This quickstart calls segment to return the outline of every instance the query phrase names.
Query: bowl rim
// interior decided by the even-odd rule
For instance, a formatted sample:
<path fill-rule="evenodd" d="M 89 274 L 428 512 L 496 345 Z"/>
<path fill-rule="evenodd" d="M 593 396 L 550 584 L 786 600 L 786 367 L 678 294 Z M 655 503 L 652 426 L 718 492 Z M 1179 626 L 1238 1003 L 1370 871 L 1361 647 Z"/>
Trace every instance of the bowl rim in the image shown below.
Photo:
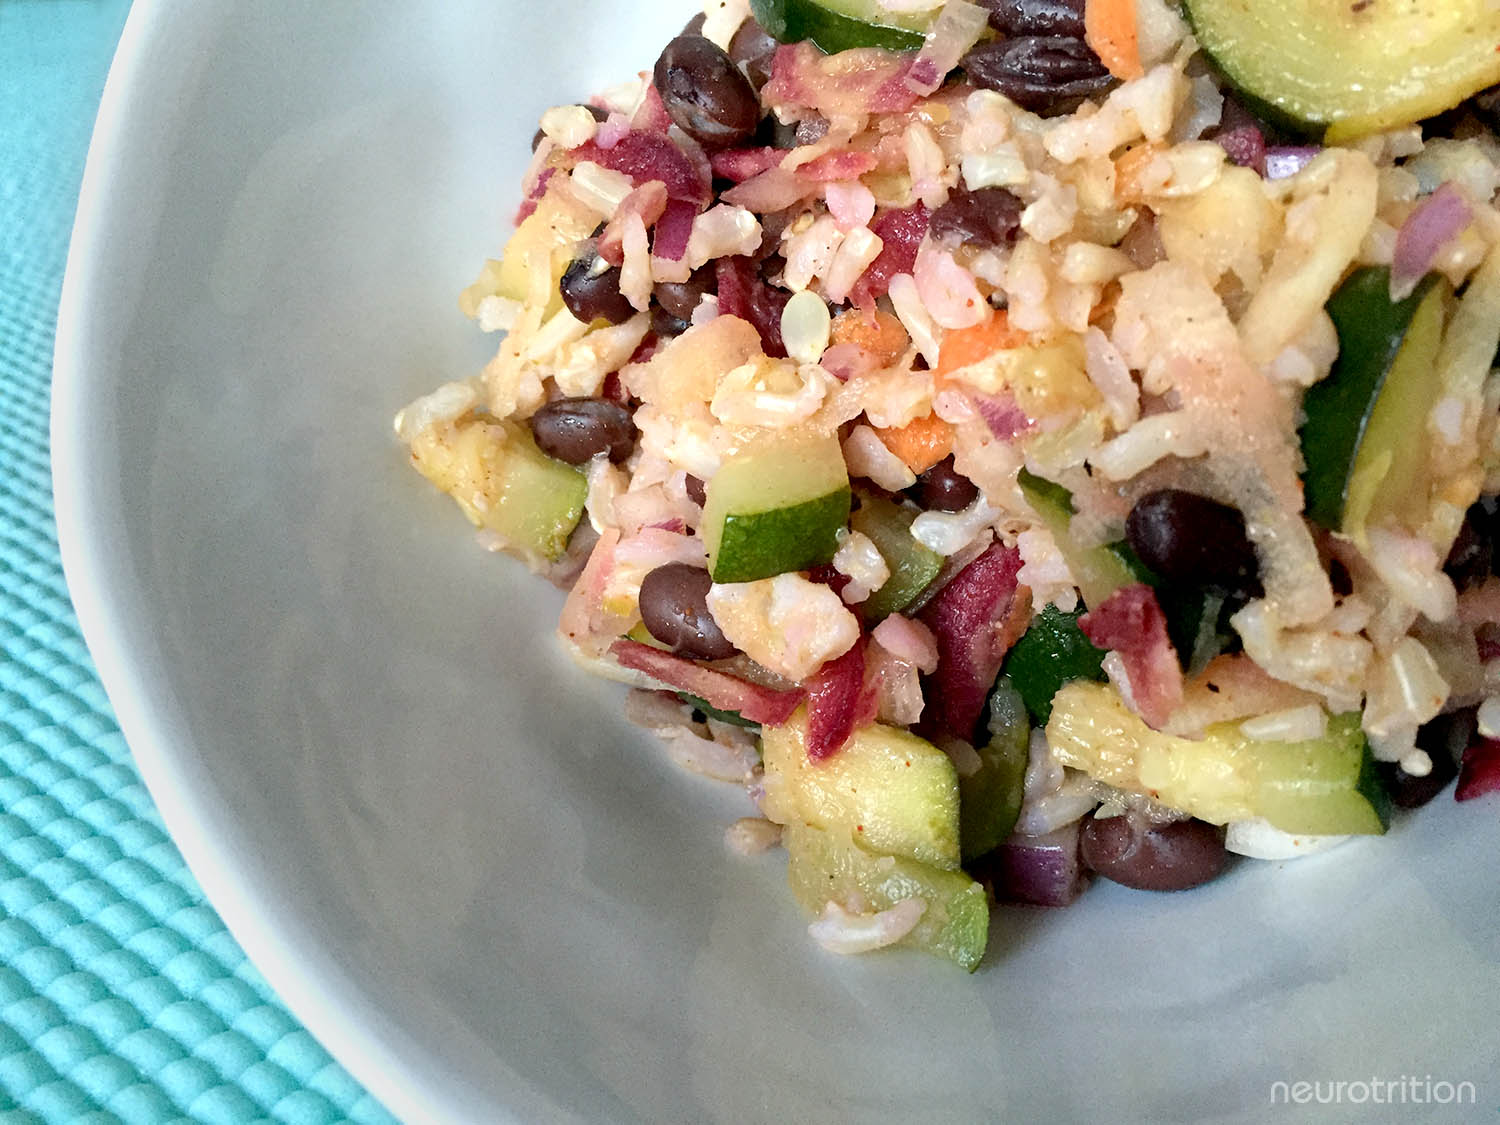
<path fill-rule="evenodd" d="M 121 255 L 111 244 L 123 211 L 114 188 L 134 157 L 140 121 L 147 120 L 144 85 L 172 50 L 175 29 L 183 19 L 217 19 L 223 8 L 164 0 L 135 0 L 128 13 L 105 83 L 87 155 L 58 309 L 51 390 L 50 455 L 56 533 L 64 576 L 83 638 L 136 767 L 174 843 L 204 894 L 239 946 L 297 1020 L 384 1107 L 400 1119 L 429 1121 L 510 1120 L 526 1095 L 502 1069 L 493 1078 L 511 1087 L 512 1106 L 475 1105 L 460 1092 L 424 1076 L 401 1032 L 341 968 L 330 952 L 283 918 L 265 889 L 257 886 L 252 863 L 214 826 L 208 803 L 186 767 L 194 755 L 177 706 L 159 690 L 141 654 L 139 630 L 132 631 L 129 582 L 109 562 L 124 539 L 123 517 L 102 492 L 97 429 L 89 427 L 100 385 L 119 369 L 97 317 L 111 293 L 113 259 Z"/>

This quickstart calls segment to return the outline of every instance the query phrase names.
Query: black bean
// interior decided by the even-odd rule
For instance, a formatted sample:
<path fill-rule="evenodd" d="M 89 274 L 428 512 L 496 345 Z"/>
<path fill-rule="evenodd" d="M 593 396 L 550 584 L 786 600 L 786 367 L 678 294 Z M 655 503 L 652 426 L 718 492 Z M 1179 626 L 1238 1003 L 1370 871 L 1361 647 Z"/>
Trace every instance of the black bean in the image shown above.
<path fill-rule="evenodd" d="M 564 398 L 547 403 L 531 417 L 531 428 L 537 445 L 547 455 L 574 465 L 584 464 L 598 454 L 607 453 L 611 461 L 620 462 L 629 456 L 634 446 L 636 430 L 629 411 L 618 403 L 596 398 Z"/>
<path fill-rule="evenodd" d="M 1496 551 L 1496 542 L 1500 537 L 1500 500 L 1495 497 L 1483 497 L 1470 508 L 1445 564 L 1445 570 L 1460 591 L 1480 582 L 1494 573 L 1500 560 Z"/>
<path fill-rule="evenodd" d="M 706 496 L 705 481 L 689 473 L 685 480 L 685 488 L 688 498 L 701 507 L 706 503 Z"/>
<path fill-rule="evenodd" d="M 988 9 L 990 26 L 1008 36 L 1041 35 L 1081 38 L 1085 35 L 1084 0 L 978 0 L 981 6 Z"/>
<path fill-rule="evenodd" d="M 612 324 L 621 324 L 633 317 L 637 312 L 620 290 L 621 268 L 608 266 L 592 252 L 585 252 L 571 263 L 560 280 L 559 289 L 564 303 L 573 316 L 587 324 L 600 318 Z"/>
<path fill-rule="evenodd" d="M 1167 582 L 1221 591 L 1227 594 L 1259 596 L 1258 561 L 1246 533 L 1244 518 L 1237 509 L 1197 494 L 1176 489 L 1162 489 L 1139 498 L 1126 521 L 1126 535 L 1130 546 L 1147 566 Z"/>
<path fill-rule="evenodd" d="M 656 640 L 670 647 L 674 653 L 694 659 L 719 660 L 733 656 L 737 650 L 724 636 L 708 609 L 706 599 L 712 582 L 707 570 L 682 563 L 671 563 L 647 573 L 640 590 L 639 607 L 646 628 Z"/>
<path fill-rule="evenodd" d="M 1500 86 L 1493 86 L 1474 96 L 1472 100 L 1472 105 L 1477 115 L 1492 129 L 1500 129 Z"/>
<path fill-rule="evenodd" d="M 988 187 L 975 190 L 958 190 L 951 193 L 948 201 L 934 212 L 930 221 L 930 230 L 934 237 L 955 236 L 962 242 L 984 246 L 996 246 L 1009 242 L 1019 229 L 1023 203 L 1017 196 L 1002 187 Z"/>
<path fill-rule="evenodd" d="M 687 331 L 690 326 L 690 322 L 674 316 L 659 305 L 653 305 L 651 309 L 651 330 L 660 340 L 668 340 L 676 337 Z"/>
<path fill-rule="evenodd" d="M 1332 557 L 1328 562 L 1330 585 L 1335 595 L 1340 598 L 1348 597 L 1353 591 L 1353 579 L 1346 565 L 1340 560 Z"/>
<path fill-rule="evenodd" d="M 780 43 L 755 20 L 749 17 L 741 25 L 730 42 L 728 52 L 731 59 L 738 65 L 757 91 L 770 80 L 773 57 Z"/>
<path fill-rule="evenodd" d="M 798 123 L 793 122 L 783 123 L 773 114 L 769 114 L 763 118 L 750 142 L 751 147 L 769 147 L 784 150 L 789 150 L 796 147 L 801 143 L 798 139 Z"/>
<path fill-rule="evenodd" d="M 592 105 L 585 106 L 597 122 L 602 123 L 608 119 L 608 112 L 600 107 Z M 539 128 L 534 135 L 531 144 L 531 150 L 535 152 L 546 134 Z"/>
<path fill-rule="evenodd" d="M 754 134 L 762 116 L 759 98 L 754 87 L 724 50 L 702 36 L 681 36 L 669 43 L 657 60 L 654 71 L 654 83 L 673 121 L 688 134 L 707 148 L 722 148 L 744 143 Z"/>
<path fill-rule="evenodd" d="M 926 471 L 918 477 L 920 504 L 927 510 L 956 512 L 967 508 L 979 495 L 977 487 L 954 468 L 954 459 L 951 454 L 943 460 Z"/>
<path fill-rule="evenodd" d="M 969 52 L 963 59 L 963 67 L 975 85 L 1002 93 L 1023 108 L 1036 112 L 1065 110 L 1077 100 L 1103 91 L 1114 81 L 1105 67 L 1082 39 L 1058 36 L 1023 36 L 982 44 Z"/>
<path fill-rule="evenodd" d="M 684 321 L 690 321 L 694 311 L 704 296 L 714 291 L 716 287 L 715 269 L 711 263 L 694 271 L 686 282 L 660 282 L 654 287 L 653 294 L 657 303 L 672 316 Z"/>
<path fill-rule="evenodd" d="M 1377 767 L 1382 782 L 1394 805 L 1404 809 L 1414 809 L 1426 804 L 1441 792 L 1456 776 L 1458 759 L 1474 739 L 1476 732 L 1476 712 L 1474 708 L 1467 708 L 1439 716 L 1419 727 L 1416 746 L 1428 754 L 1432 764 L 1431 772 L 1422 776 L 1411 775 L 1397 762 L 1378 762 Z"/>
<path fill-rule="evenodd" d="M 779 254 L 783 234 L 796 218 L 794 207 L 760 217 L 763 234 L 762 241 L 754 256 L 763 261 L 775 255 L 783 265 L 784 261 Z M 763 263 L 763 270 L 767 267 Z"/>
<path fill-rule="evenodd" d="M 1091 818 L 1082 826 L 1081 855 L 1087 866 L 1105 878 L 1140 890 L 1171 891 L 1188 889 L 1214 879 L 1223 869 L 1227 860 L 1223 829 L 1195 819 L 1163 825 L 1144 824 L 1128 814 L 1104 818 Z"/>

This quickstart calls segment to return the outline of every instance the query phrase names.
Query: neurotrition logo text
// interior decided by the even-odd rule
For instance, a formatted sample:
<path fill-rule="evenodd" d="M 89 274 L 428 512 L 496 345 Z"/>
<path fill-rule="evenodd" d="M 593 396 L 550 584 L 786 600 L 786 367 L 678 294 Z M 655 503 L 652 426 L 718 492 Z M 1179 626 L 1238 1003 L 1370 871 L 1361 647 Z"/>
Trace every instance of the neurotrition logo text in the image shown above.
<path fill-rule="evenodd" d="M 1271 1084 L 1271 1105 L 1472 1105 L 1476 1103 L 1476 1088 L 1473 1082 L 1436 1079 L 1431 1075 L 1402 1075 L 1352 1080 L 1276 1081 Z"/>

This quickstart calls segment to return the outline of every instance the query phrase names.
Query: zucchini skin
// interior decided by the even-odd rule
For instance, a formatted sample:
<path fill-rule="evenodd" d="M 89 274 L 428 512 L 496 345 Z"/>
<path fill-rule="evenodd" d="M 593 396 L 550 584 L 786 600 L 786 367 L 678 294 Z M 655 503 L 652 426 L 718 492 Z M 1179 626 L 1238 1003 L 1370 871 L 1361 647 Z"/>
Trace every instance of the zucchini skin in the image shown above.
<path fill-rule="evenodd" d="M 1197 11 L 1202 3 L 1189 0 L 1181 5 L 1181 11 L 1193 35 L 1198 42 L 1201 55 L 1220 82 L 1233 90 L 1235 97 L 1251 115 L 1278 132 L 1298 141 L 1321 142 L 1328 125 L 1327 121 L 1313 120 L 1301 117 L 1262 97 L 1249 88 L 1247 80 L 1237 74 L 1234 66 L 1205 43 Z"/>
<path fill-rule="evenodd" d="M 861 47 L 878 47 L 894 50 L 918 50 L 923 44 L 923 35 L 907 29 L 860 20 L 824 7 L 815 0 L 750 0 L 751 14 L 771 36 L 785 44 L 810 40 L 826 53 L 830 54 Z"/>
<path fill-rule="evenodd" d="M 1369 267 L 1354 274 L 1335 292 L 1326 307 L 1339 335 L 1339 354 L 1328 377 L 1310 387 L 1303 398 L 1305 421 L 1299 432 L 1306 465 L 1303 478 L 1307 518 L 1331 530 L 1340 530 L 1349 486 L 1369 420 L 1416 311 L 1439 278 L 1430 273 L 1404 301 L 1392 303 L 1389 298 L 1390 270 L 1386 267 Z"/>

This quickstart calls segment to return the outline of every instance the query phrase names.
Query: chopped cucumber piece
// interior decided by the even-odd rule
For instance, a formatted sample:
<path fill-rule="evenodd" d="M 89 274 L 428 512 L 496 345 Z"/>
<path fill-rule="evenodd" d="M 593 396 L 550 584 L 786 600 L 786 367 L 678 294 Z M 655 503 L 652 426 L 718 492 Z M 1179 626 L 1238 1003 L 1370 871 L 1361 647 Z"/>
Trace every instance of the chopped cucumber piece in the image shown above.
<path fill-rule="evenodd" d="M 1074 508 L 1068 489 L 1022 469 L 1018 476 L 1018 484 L 1027 501 L 1050 532 L 1069 568 L 1086 605 L 1097 606 L 1116 590 L 1143 580 L 1132 566 L 1133 555 L 1122 543 L 1087 547 L 1080 545 L 1071 532 L 1071 524 Z"/>
<path fill-rule="evenodd" d="M 890 614 L 904 610 L 931 584 L 943 565 L 943 558 L 913 537 L 910 530 L 915 514 L 884 498 L 863 497 L 860 508 L 850 518 L 850 528 L 866 535 L 875 545 L 890 570 L 890 578 L 856 609 L 867 624 L 874 624 Z"/>
<path fill-rule="evenodd" d="M 717 583 L 748 582 L 829 562 L 837 549 L 837 533 L 848 522 L 851 494 L 842 451 L 836 435 L 762 446 L 728 460 L 707 483 L 701 530 L 709 555 L 709 569 Z"/>
<path fill-rule="evenodd" d="M 586 477 L 578 469 L 542 454 L 526 426 L 471 417 L 450 425 L 431 426 L 412 440 L 411 453 L 415 466 L 435 485 L 452 496 L 472 523 L 500 535 L 507 545 L 523 554 L 553 561 L 561 556 L 583 513 L 587 489 Z"/>
<path fill-rule="evenodd" d="M 1003 668 L 1004 675 L 1009 678 L 1034 720 L 1041 725 L 1047 723 L 1051 715 L 1053 698 L 1063 685 L 1076 679 L 1103 680 L 1102 663 L 1106 652 L 1096 648 L 1076 623 L 1084 611 L 1080 608 L 1066 614 L 1050 603 L 1033 620 L 1027 631 L 1008 653 Z"/>
<path fill-rule="evenodd" d="M 500 260 L 488 260 L 476 281 L 460 294 L 460 309 L 468 316 L 477 317 L 479 304 L 485 297 L 496 295 L 518 301 L 527 301 L 534 272 L 546 270 L 550 297 L 545 316 L 550 317 L 562 308 L 559 283 L 573 256 L 577 243 L 591 236 L 599 221 L 594 212 L 567 191 L 557 188 L 546 191 L 531 215 L 522 221 L 508 241 Z"/>
<path fill-rule="evenodd" d="M 928 951 L 949 958 L 971 972 L 978 966 L 988 940 L 989 904 L 982 886 L 961 872 L 945 870 L 906 858 L 871 854 L 840 829 L 822 829 L 798 823 L 786 827 L 782 839 L 788 853 L 788 881 L 797 900 L 810 912 L 820 913 L 829 900 L 845 905 L 851 897 L 860 896 L 871 910 L 885 910 L 908 898 L 921 898 L 927 906 L 917 926 L 897 944 Z"/>
<path fill-rule="evenodd" d="M 1024 793 L 1024 778 L 1028 760 L 1030 728 L 1026 707 L 1019 693 L 1008 678 L 1002 676 L 989 700 L 989 744 L 977 750 L 981 764 L 976 772 L 960 778 L 960 833 L 962 860 L 967 863 L 991 851 L 1012 833 L 1019 816 Z"/>
<path fill-rule="evenodd" d="M 1329 376 L 1308 389 L 1303 402 L 1306 419 L 1300 434 L 1306 468 L 1303 475 L 1307 516 L 1326 527 L 1359 538 L 1368 525 L 1396 516 L 1417 527 L 1424 518 L 1428 492 L 1427 449 L 1423 426 L 1442 390 L 1434 370 L 1450 290 L 1437 275 L 1429 275 L 1406 300 L 1392 303 L 1389 296 L 1389 269 L 1381 267 L 1358 270 L 1334 294 L 1326 306 L 1339 337 L 1339 355 Z"/>
<path fill-rule="evenodd" d="M 1246 737 L 1235 723 L 1211 726 L 1202 740 L 1190 740 L 1155 731 L 1129 710 L 1113 687 L 1075 682 L 1058 691 L 1046 730 L 1049 745 L 1059 762 L 1119 788 L 1147 793 L 1167 805 L 1214 824 L 1260 816 L 1284 832 L 1323 835 L 1383 833 L 1389 820 L 1390 802 L 1378 780 L 1357 712 L 1330 717 L 1324 737 L 1298 742 L 1255 741 Z"/>
<path fill-rule="evenodd" d="M 895 50 L 915 50 L 922 46 L 925 32 L 935 18 L 936 10 L 916 13 L 890 12 L 875 0 L 750 0 L 751 13 L 764 29 L 775 38 L 787 44 L 809 39 L 827 54 L 863 47 L 879 47 Z"/>
<path fill-rule="evenodd" d="M 1328 144 L 1408 124 L 1450 108 L 1500 80 L 1500 8 L 1489 0 L 1365 0 L 1350 2 L 1284 0 L 1185 0 L 1184 6 L 1201 47 L 1231 84 L 1264 116 L 1300 131 L 1325 134 Z"/>
<path fill-rule="evenodd" d="M 762 730 L 765 796 L 762 806 L 767 818 L 782 824 L 804 824 L 843 831 L 873 851 L 909 858 L 951 871 L 959 866 L 959 786 L 955 767 L 944 752 L 913 734 L 878 724 L 858 730 L 839 752 L 820 762 L 810 762 L 806 750 L 806 709 L 801 707 L 786 725 Z"/>

